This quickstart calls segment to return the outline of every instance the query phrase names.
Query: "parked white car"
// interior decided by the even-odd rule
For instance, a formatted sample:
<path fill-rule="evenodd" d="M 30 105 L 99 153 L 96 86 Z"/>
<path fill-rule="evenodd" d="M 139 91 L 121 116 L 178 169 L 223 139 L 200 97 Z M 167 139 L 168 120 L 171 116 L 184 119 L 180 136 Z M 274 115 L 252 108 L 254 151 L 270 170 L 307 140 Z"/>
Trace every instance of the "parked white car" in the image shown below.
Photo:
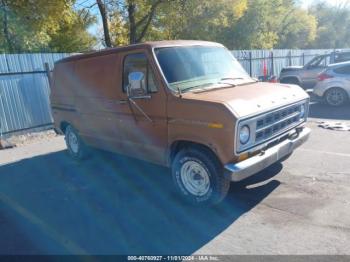
<path fill-rule="evenodd" d="M 328 66 L 325 70 L 318 75 L 318 81 L 313 91 L 316 96 L 320 97 L 328 104 L 332 106 L 341 106 L 349 101 L 350 93 L 350 62 L 344 62 L 342 63 L 332 64 Z"/>

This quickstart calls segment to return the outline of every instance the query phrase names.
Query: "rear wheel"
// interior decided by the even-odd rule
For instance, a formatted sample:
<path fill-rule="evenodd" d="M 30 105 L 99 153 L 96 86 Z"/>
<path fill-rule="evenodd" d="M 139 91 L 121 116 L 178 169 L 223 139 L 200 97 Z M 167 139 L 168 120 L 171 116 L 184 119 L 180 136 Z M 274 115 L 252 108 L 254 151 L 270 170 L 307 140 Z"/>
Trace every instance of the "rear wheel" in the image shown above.
<path fill-rule="evenodd" d="M 65 139 L 69 155 L 74 159 L 76 160 L 80 160 L 84 159 L 87 155 L 87 148 L 79 136 L 78 132 L 70 125 L 68 125 L 65 130 Z"/>
<path fill-rule="evenodd" d="M 180 150 L 175 157 L 172 166 L 172 173 L 174 182 L 178 191 L 185 200 L 193 204 L 201 206 L 212 205 L 217 204 L 222 201 L 227 194 L 230 186 L 230 180 L 224 176 L 223 167 L 214 154 L 209 150 L 202 148 L 195 148 L 188 148 Z"/>
<path fill-rule="evenodd" d="M 345 104 L 348 99 L 348 96 L 345 90 L 341 88 L 337 87 L 332 87 L 334 88 L 331 88 L 326 92 L 324 97 L 327 104 L 331 106 L 341 106 Z"/>

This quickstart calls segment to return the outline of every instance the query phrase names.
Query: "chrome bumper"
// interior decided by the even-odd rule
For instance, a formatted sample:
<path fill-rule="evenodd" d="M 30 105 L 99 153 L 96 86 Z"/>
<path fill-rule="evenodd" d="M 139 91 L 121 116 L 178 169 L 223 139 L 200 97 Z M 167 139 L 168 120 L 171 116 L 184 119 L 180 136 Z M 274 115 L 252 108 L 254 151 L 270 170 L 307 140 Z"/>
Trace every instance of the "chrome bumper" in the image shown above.
<path fill-rule="evenodd" d="M 284 157 L 293 152 L 293 150 L 303 144 L 309 137 L 311 130 L 308 128 L 304 128 L 295 138 L 289 138 L 278 144 L 268 149 L 262 154 L 257 155 L 247 159 L 238 163 L 232 163 L 225 165 L 225 169 L 231 174 L 231 181 L 239 181 L 244 179 L 262 170 L 283 158 Z"/>

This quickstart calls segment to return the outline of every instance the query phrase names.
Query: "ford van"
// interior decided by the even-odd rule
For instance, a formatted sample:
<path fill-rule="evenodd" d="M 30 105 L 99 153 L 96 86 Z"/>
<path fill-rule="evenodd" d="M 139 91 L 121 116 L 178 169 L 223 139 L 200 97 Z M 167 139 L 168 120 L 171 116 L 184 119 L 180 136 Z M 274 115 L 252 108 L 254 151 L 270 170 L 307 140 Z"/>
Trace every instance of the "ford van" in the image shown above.
<path fill-rule="evenodd" d="M 148 161 L 171 168 L 174 183 L 179 193 L 188 201 L 198 205 L 210 205 L 218 203 L 226 196 L 231 182 L 242 180 L 289 156 L 294 150 L 308 139 L 311 130 L 304 125 L 307 119 L 309 104 L 309 96 L 297 85 L 258 82 L 250 77 L 231 53 L 222 44 L 200 41 L 162 41 L 137 44 L 68 57 L 56 62 L 53 73 L 51 94 L 50 96 L 56 132 L 64 134 L 69 154 L 75 159 L 79 160 L 85 158 L 89 147 L 101 149 Z"/>

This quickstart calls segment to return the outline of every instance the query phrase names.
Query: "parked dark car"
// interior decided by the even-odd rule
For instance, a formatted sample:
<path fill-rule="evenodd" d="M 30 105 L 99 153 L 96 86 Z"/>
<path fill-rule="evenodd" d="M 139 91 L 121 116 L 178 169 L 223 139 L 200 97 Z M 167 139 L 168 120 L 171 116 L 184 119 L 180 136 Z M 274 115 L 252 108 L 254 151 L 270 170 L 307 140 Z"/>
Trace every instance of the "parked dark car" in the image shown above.
<path fill-rule="evenodd" d="M 317 78 L 320 73 L 330 64 L 338 63 L 350 60 L 350 51 L 345 51 L 347 52 L 341 51 L 341 52 L 337 51 L 329 54 L 321 55 L 317 56 L 314 58 L 304 66 L 292 66 L 284 68 L 281 70 L 279 79 L 281 83 L 297 84 L 305 89 L 313 88 L 317 83 Z"/>

